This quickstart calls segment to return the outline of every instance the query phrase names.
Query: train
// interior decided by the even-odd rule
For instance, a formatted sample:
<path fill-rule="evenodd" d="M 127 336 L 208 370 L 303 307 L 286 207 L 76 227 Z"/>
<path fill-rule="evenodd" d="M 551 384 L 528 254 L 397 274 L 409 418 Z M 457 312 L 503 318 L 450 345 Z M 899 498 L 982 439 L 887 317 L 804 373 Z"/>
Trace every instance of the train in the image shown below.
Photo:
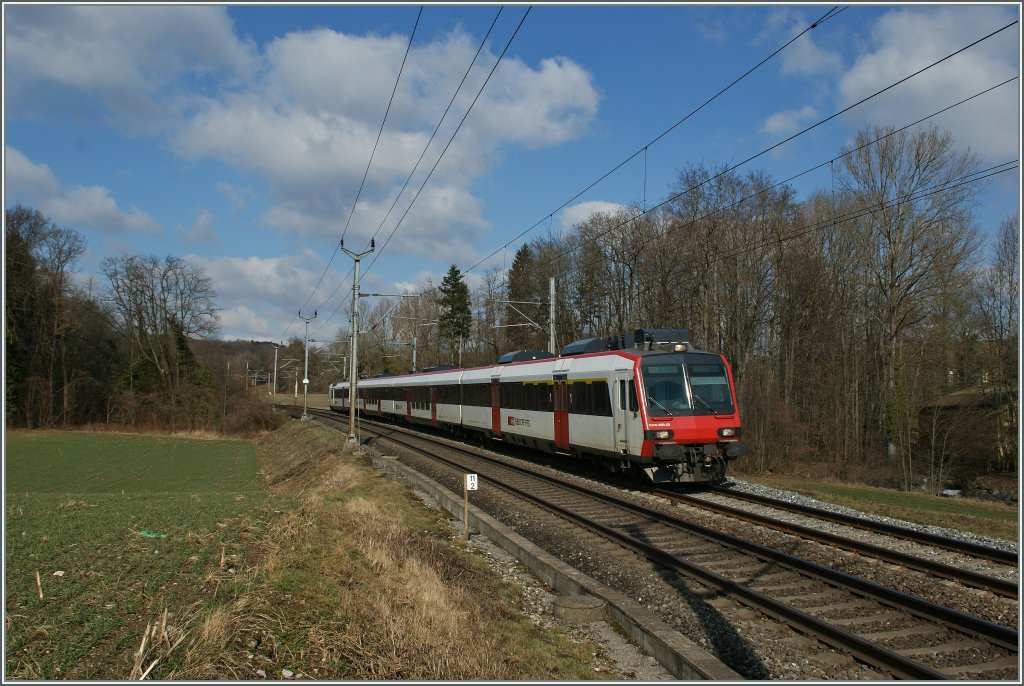
<path fill-rule="evenodd" d="M 463 437 L 473 436 L 592 462 L 603 469 L 652 483 L 714 483 L 725 479 L 728 463 L 747 454 L 732 372 L 726 356 L 692 349 L 687 329 L 647 328 L 629 334 L 585 339 L 564 346 L 559 355 L 539 350 L 518 351 L 504 355 L 493 365 L 469 368 L 441 366 L 410 373 L 358 379 L 356 409 L 363 416 L 434 427 Z M 329 409 L 349 413 L 349 381 L 337 381 L 329 386 Z"/>

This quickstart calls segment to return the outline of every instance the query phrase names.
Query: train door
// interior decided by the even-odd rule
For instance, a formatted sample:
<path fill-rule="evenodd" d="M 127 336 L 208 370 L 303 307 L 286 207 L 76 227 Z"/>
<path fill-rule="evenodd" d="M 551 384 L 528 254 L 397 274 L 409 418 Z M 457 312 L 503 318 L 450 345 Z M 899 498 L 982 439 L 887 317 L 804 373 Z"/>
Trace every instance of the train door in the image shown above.
<path fill-rule="evenodd" d="M 569 450 L 568 413 L 568 384 L 564 375 L 555 376 L 553 387 L 553 408 L 555 449 Z"/>
<path fill-rule="evenodd" d="M 628 454 L 630 447 L 630 428 L 633 423 L 633 413 L 629 405 L 632 376 L 630 372 L 624 371 L 617 374 L 615 382 L 614 420 L 615 428 L 616 449 L 619 454 Z"/>
<path fill-rule="evenodd" d="M 407 422 L 411 423 L 412 419 L 412 395 L 413 391 L 411 387 L 406 386 L 405 391 L 406 417 Z"/>
<path fill-rule="evenodd" d="M 492 420 L 492 434 L 497 437 L 501 435 L 500 412 L 501 397 L 500 396 L 500 383 L 497 379 L 491 381 L 491 398 Z"/>
<path fill-rule="evenodd" d="M 437 424 L 437 388 L 433 386 L 430 387 L 430 391 L 431 425 L 436 426 Z"/>

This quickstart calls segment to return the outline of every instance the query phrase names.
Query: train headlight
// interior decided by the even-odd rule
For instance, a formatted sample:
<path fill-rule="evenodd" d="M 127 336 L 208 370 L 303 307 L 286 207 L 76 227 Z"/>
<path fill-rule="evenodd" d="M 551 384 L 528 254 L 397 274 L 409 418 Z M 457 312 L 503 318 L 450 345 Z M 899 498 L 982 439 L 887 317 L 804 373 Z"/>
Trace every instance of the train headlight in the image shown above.
<path fill-rule="evenodd" d="M 650 430 L 645 432 L 645 437 L 649 440 L 665 440 L 672 439 L 674 435 L 673 430 L 661 429 L 659 430 Z"/>
<path fill-rule="evenodd" d="M 737 427 L 738 428 L 720 428 L 718 431 L 718 435 L 723 438 L 738 437 L 742 435 L 742 429 Z"/>

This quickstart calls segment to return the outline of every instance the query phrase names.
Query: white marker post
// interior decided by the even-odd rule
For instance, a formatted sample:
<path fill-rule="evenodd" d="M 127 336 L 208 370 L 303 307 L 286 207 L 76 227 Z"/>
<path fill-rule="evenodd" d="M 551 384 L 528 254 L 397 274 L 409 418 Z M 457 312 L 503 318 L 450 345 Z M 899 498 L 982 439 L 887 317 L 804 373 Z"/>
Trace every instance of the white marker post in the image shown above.
<path fill-rule="evenodd" d="M 470 540 L 468 517 L 468 492 L 478 490 L 478 474 L 466 474 L 464 482 L 464 533 L 466 542 Z"/>

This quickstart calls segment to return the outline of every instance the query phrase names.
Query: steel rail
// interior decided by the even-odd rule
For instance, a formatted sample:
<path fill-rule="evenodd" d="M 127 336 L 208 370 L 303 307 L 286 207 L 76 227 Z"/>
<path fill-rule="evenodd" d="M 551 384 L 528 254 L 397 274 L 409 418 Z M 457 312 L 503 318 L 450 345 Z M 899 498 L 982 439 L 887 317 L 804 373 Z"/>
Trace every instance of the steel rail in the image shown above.
<path fill-rule="evenodd" d="M 751 522 L 780 531 L 873 557 L 932 575 L 952 580 L 1009 598 L 1019 598 L 1017 581 L 997 578 L 877 545 L 856 540 L 793 523 L 779 521 L 768 516 L 754 513 L 672 491 L 656 490 L 654 494 L 693 506 Z"/>
<path fill-rule="evenodd" d="M 815 507 L 777 500 L 772 498 L 734 490 L 720 486 L 713 486 L 708 490 L 722 495 L 835 522 L 853 527 L 872 531 L 898 537 L 968 555 L 1006 564 L 1017 565 L 1019 560 L 1018 554 L 979 544 L 960 541 L 939 535 L 912 529 L 902 526 L 874 521 L 855 516 L 826 511 Z"/>
<path fill-rule="evenodd" d="M 639 552 L 651 559 L 743 600 L 749 605 L 806 633 L 816 636 L 833 647 L 849 652 L 865 662 L 905 679 L 949 679 L 948 675 L 834 625 L 830 624 L 741 584 L 699 567 L 637 539 L 628 534 L 572 512 L 515 487 L 481 474 L 512 493 Z M 1013 650 L 1017 648 L 1016 631 L 843 573 L 728 535 L 722 534 L 634 504 L 614 501 L 614 505 L 660 520 L 674 520 L 683 526 L 686 533 L 695 533 L 711 540 L 735 545 L 756 555 L 784 563 L 796 569 L 808 567 L 816 570 L 803 569 L 804 573 L 825 578 L 888 605 L 894 605 L 917 616 L 983 636 L 996 645 Z M 509 465 L 499 466 L 609 502 L 610 497 L 582 486 L 562 482 L 557 479 Z M 483 461 L 491 461 L 485 457 L 456 446 L 444 444 L 445 449 L 453 450 Z M 429 456 L 457 469 L 465 469 L 461 464 L 443 456 Z M 387 439 L 418 451 L 424 449 L 388 434 Z M 417 440 L 439 443 L 429 438 L 416 435 Z M 913 610 L 903 605 L 893 599 L 911 603 Z"/>
<path fill-rule="evenodd" d="M 579 484 L 567 483 L 557 478 L 505 463 L 501 463 L 465 448 L 438 441 L 428 436 L 394 425 L 387 425 L 387 429 L 401 432 L 422 441 L 432 443 L 479 460 L 498 464 L 502 467 L 582 494 L 653 520 L 669 524 L 687 533 L 694 533 L 714 542 L 723 543 L 749 553 L 781 563 L 827 582 L 840 585 L 890 606 L 907 611 L 916 616 L 941 623 L 955 629 L 982 637 L 1001 647 L 1016 651 L 1018 647 L 1018 631 L 938 604 L 910 594 L 906 594 L 865 579 L 836 570 L 762 545 L 737 536 L 720 532 L 673 515 L 648 508 L 642 505 L 621 500 Z M 386 437 L 415 449 L 420 450 L 391 436 Z M 440 456 L 432 456 L 453 465 L 451 460 Z"/>

